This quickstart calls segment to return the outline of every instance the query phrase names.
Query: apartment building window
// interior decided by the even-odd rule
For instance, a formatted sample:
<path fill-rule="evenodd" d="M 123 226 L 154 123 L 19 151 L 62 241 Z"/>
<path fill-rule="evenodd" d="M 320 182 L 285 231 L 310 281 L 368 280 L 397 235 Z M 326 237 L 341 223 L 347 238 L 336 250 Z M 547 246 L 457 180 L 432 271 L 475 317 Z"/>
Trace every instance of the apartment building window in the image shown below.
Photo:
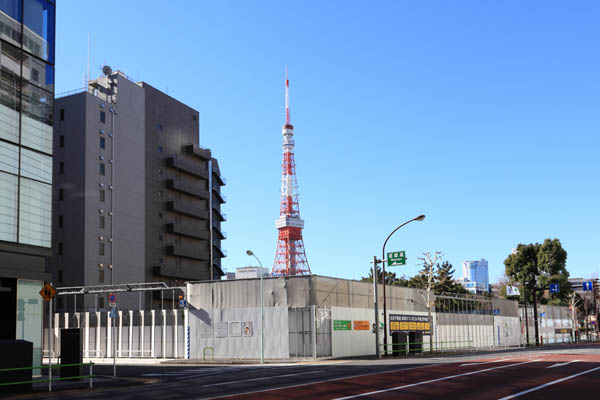
<path fill-rule="evenodd" d="M 59 147 L 64 147 L 64 135 L 60 135 L 59 140 Z"/>
<path fill-rule="evenodd" d="M 63 244 L 64 243 L 60 242 L 59 241 L 57 251 L 58 255 L 62 255 L 63 253 Z"/>
<path fill-rule="evenodd" d="M 100 122 L 105 123 L 105 111 L 100 111 Z"/>
<path fill-rule="evenodd" d="M 99 297 L 98 300 L 98 307 L 100 308 L 104 308 L 104 299 L 103 297 Z"/>
<path fill-rule="evenodd" d="M 103 189 L 99 189 L 99 201 L 101 202 L 105 202 L 105 190 Z"/>
<path fill-rule="evenodd" d="M 58 200 L 61 201 L 64 199 L 64 189 L 60 188 L 58 194 Z"/>
<path fill-rule="evenodd" d="M 105 244 L 103 243 L 99 243 L 99 254 L 100 256 L 104 256 L 105 254 Z"/>
<path fill-rule="evenodd" d="M 105 217 L 103 216 L 99 216 L 99 227 L 100 229 L 104 229 L 105 227 Z"/>
<path fill-rule="evenodd" d="M 99 273 L 99 279 L 98 277 L 99 282 L 103 283 L 104 281 L 104 270 L 100 270 L 98 271 Z"/>
<path fill-rule="evenodd" d="M 59 228 L 63 228 L 63 215 L 59 215 L 58 218 L 58 226 Z"/>
<path fill-rule="evenodd" d="M 60 161 L 62 162 L 59 162 L 59 174 L 62 175 L 64 174 L 64 162 Z"/>
<path fill-rule="evenodd" d="M 100 137 L 100 147 L 101 149 L 105 149 L 105 139 L 104 137 Z"/>
<path fill-rule="evenodd" d="M 99 166 L 99 171 L 100 175 L 105 176 L 105 165 L 104 163 L 100 163 Z"/>
<path fill-rule="evenodd" d="M 65 114 L 65 110 L 64 109 L 60 109 L 60 114 L 59 119 L 60 121 L 64 121 Z"/>

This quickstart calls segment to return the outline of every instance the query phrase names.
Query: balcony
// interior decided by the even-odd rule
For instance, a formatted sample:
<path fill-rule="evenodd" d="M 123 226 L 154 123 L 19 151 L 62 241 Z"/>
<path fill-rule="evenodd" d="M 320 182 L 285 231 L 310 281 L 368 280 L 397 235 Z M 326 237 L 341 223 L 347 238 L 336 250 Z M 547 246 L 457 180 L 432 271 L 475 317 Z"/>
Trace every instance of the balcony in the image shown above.
<path fill-rule="evenodd" d="M 213 232 L 217 234 L 217 236 L 219 236 L 221 240 L 223 240 L 227 238 L 227 236 L 226 232 L 222 231 L 218 226 L 214 225 L 213 226 Z"/>
<path fill-rule="evenodd" d="M 227 219 L 227 215 L 219 210 L 216 206 L 216 204 L 213 204 L 213 210 L 218 217 L 220 218 L 221 222 L 226 221 Z"/>
<path fill-rule="evenodd" d="M 188 161 L 184 159 L 175 157 L 171 157 L 167 159 L 167 166 L 177 169 L 181 171 L 186 172 L 200 178 L 208 179 L 208 170 L 199 165 L 195 164 L 194 162 Z"/>
<path fill-rule="evenodd" d="M 210 259 L 208 251 L 199 250 L 191 248 L 178 247 L 174 245 L 167 245 L 166 249 L 167 255 L 172 256 L 176 256 L 205 261 Z"/>
<path fill-rule="evenodd" d="M 187 225 L 177 224 L 171 222 L 166 224 L 167 232 L 170 233 L 177 234 L 193 238 L 200 239 L 209 239 L 209 234 L 208 230 L 199 228 L 194 226 Z"/>
<path fill-rule="evenodd" d="M 221 203 L 226 203 L 226 196 L 222 194 L 214 188 L 213 189 L 213 193 L 217 196 L 215 196 L 217 200 Z"/>
<path fill-rule="evenodd" d="M 167 210 L 176 212 L 201 219 L 208 220 L 209 216 L 208 211 L 181 201 L 167 201 Z"/>
<path fill-rule="evenodd" d="M 167 188 L 179 191 L 196 197 L 204 199 L 208 199 L 209 195 L 208 191 L 203 189 L 199 187 L 201 185 L 196 185 L 189 183 L 184 182 L 171 178 L 167 180 Z"/>
<path fill-rule="evenodd" d="M 183 149 L 186 153 L 194 156 L 204 160 L 209 160 L 212 158 L 210 150 L 195 146 L 191 144 L 182 147 Z"/>
<path fill-rule="evenodd" d="M 227 251 L 220 248 L 220 246 L 214 246 L 214 249 L 217 255 L 220 255 L 220 259 L 221 258 L 227 257 Z"/>
<path fill-rule="evenodd" d="M 226 179 L 219 174 L 221 173 L 217 170 L 213 169 L 213 174 L 217 179 L 221 186 L 225 186 L 226 184 Z"/>

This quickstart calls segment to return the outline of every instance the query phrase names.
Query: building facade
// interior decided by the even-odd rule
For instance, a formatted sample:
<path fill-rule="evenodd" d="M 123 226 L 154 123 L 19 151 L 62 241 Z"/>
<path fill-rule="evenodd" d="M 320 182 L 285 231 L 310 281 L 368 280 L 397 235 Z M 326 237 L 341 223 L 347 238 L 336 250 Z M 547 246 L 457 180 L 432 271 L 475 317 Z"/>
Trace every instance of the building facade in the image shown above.
<path fill-rule="evenodd" d="M 489 291 L 489 285 L 488 262 L 484 259 L 476 261 L 463 261 L 463 277 L 459 281 L 470 293 L 481 293 Z"/>
<path fill-rule="evenodd" d="M 170 285 L 179 285 L 188 280 L 221 279 L 221 258 L 225 256 L 220 243 L 226 237 L 220 226 L 225 219 L 220 206 L 226 201 L 220 190 L 226 182 L 221 176 L 217 160 L 213 158 L 210 150 L 199 147 L 199 117 L 198 112 L 143 82 L 134 82 L 123 73 L 105 68 L 106 75 L 90 82 L 86 90 L 56 99 L 55 111 L 55 195 L 53 204 L 55 216 L 54 254 L 50 266 L 58 286 L 89 286 L 162 281 Z M 78 302 L 77 309 L 104 308 L 106 301 L 102 296 L 94 300 L 87 297 Z M 136 298 L 120 298 L 119 308 L 139 306 Z M 74 309 L 77 297 L 69 304 L 58 304 L 60 309 Z"/>
<path fill-rule="evenodd" d="M 0 340 L 24 339 L 32 342 L 34 365 L 41 361 L 43 300 L 38 293 L 42 288 L 44 281 L 50 281 L 50 275 L 46 273 L 46 257 L 51 255 L 51 233 L 52 166 L 53 152 L 52 139 L 54 82 L 55 14 L 55 2 L 46 0 L 0 1 L 0 63 L 1 67 L 0 94 L 0 301 L 3 307 L 0 317 Z"/>

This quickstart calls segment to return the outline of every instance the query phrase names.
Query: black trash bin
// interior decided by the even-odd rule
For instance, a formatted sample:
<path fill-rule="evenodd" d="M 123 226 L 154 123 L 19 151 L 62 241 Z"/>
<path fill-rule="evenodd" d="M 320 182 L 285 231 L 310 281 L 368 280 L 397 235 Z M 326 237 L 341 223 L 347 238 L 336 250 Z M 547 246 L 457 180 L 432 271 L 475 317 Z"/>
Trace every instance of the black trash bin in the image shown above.
<path fill-rule="evenodd" d="M 0 340 L 0 369 L 7 369 L 32 367 L 33 343 L 25 340 Z M 0 383 L 19 382 L 32 381 L 32 369 L 24 369 L 24 370 L 0 372 Z M 20 392 L 31 391 L 32 386 L 29 382 L 28 384 L 20 384 L 16 385 L 0 386 L 0 393 L 5 392 Z"/>
<path fill-rule="evenodd" d="M 81 329 L 77 328 L 71 328 L 67 329 L 61 329 L 60 348 L 60 365 L 77 364 L 81 364 L 83 361 L 83 350 Z M 81 366 L 69 366 L 60 368 L 60 374 L 61 378 L 69 378 L 81 376 Z"/>

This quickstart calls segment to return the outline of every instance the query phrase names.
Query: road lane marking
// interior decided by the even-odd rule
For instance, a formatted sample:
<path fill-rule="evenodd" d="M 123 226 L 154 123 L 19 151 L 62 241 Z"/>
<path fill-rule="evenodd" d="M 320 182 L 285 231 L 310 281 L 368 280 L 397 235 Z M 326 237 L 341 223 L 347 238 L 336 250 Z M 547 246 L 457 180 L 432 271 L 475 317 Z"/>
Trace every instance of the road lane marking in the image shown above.
<path fill-rule="evenodd" d="M 487 364 L 500 362 L 512 360 L 512 358 L 508 358 L 506 359 L 501 359 L 492 361 L 484 362 L 465 363 L 460 365 L 461 367 L 463 366 L 482 365 Z"/>
<path fill-rule="evenodd" d="M 512 399 L 531 392 L 539 390 L 544 388 L 576 377 L 599 370 L 600 370 L 600 366 L 592 369 L 588 370 L 575 374 L 553 381 L 547 383 L 515 394 L 501 398 L 500 400 L 507 400 Z"/>
<path fill-rule="evenodd" d="M 579 360 L 572 360 L 572 361 L 561 363 L 557 363 L 547 367 L 545 368 L 548 369 L 563 366 L 573 363 L 581 361 Z"/>
<path fill-rule="evenodd" d="M 296 373 L 281 375 L 264 377 L 247 379 L 244 380 L 230 381 L 218 383 L 213 384 L 203 385 L 203 387 L 207 387 L 223 385 L 231 384 L 236 383 L 253 381 L 270 379 L 275 378 L 294 376 L 308 374 L 312 374 L 322 372 L 325 370 L 319 370 L 317 371 L 313 371 L 298 373 Z"/>
<path fill-rule="evenodd" d="M 430 380 L 409 384 L 387 389 L 378 390 L 359 394 L 334 399 L 337 400 L 344 400 L 373 395 L 406 388 L 413 387 L 436 382 L 448 380 L 464 376 L 467 376 L 499 369 L 507 368 L 513 366 L 521 365 L 529 363 L 541 361 L 542 360 L 532 360 L 523 362 L 496 367 L 464 373 Z"/>
<path fill-rule="evenodd" d="M 246 395 L 266 392 L 299 387 L 311 385 L 316 384 L 325 383 L 355 378 L 392 373 L 417 369 L 440 366 L 445 364 L 432 364 L 416 367 L 403 368 L 381 372 L 376 372 L 365 374 L 354 375 L 337 378 L 318 381 L 309 382 L 298 384 L 278 387 L 260 390 L 239 393 L 231 394 L 220 396 L 214 396 L 201 398 L 197 400 L 210 399 L 215 399 Z"/>

